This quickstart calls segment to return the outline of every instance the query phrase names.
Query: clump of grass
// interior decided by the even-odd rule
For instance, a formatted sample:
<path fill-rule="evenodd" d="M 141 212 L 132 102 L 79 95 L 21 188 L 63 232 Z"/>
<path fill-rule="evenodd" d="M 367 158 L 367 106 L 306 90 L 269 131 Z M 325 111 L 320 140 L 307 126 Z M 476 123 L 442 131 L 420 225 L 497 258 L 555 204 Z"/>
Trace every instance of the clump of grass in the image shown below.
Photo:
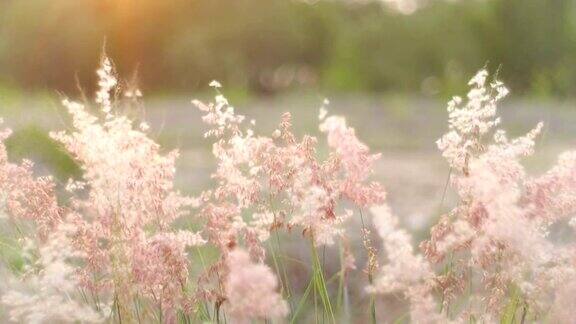
<path fill-rule="evenodd" d="M 194 102 L 208 127 L 205 137 L 213 140 L 215 186 L 195 197 L 187 197 L 174 188 L 176 151 L 164 153 L 148 133 L 149 126 L 144 122 L 137 124 L 119 112 L 123 103 L 142 100 L 139 90 L 122 91 L 110 59 L 102 57 L 94 114 L 85 105 L 66 99 L 62 102 L 72 117 L 72 130 L 50 134 L 73 158 L 74 164 L 63 155 L 53 162 L 58 165 L 78 165 L 80 174 L 66 184 L 67 196 L 59 201 L 52 177 L 34 177 L 32 162 L 15 163 L 8 160 L 9 131 L 0 132 L 0 195 L 3 208 L 2 219 L 14 239 L 2 240 L 6 264 L 11 266 L 2 299 L 11 320 L 29 322 L 214 322 L 289 321 L 295 323 L 312 318 L 317 322 L 408 320 L 417 323 L 482 322 L 519 323 L 546 320 L 569 322 L 576 292 L 574 277 L 574 246 L 555 244 L 546 234 L 550 227 L 562 221 L 574 227 L 572 215 L 576 210 L 576 152 L 562 153 L 556 166 L 538 178 L 527 175 L 519 160 L 532 153 L 542 124 L 517 139 L 509 139 L 498 127 L 497 104 L 509 93 L 498 80 L 488 81 L 488 73 L 482 69 L 471 81 L 467 100 L 456 97 L 448 104 L 449 130 L 437 143 L 451 170 L 450 183 L 461 201 L 431 229 L 430 238 L 420 244 L 421 253 L 415 250 L 409 233 L 399 228 L 398 218 L 387 205 L 384 187 L 370 179 L 380 155 L 371 153 L 343 117 L 329 115 L 326 101 L 319 113 L 319 131 L 325 135 L 329 154 L 323 159 L 317 155 L 318 140 L 309 134 L 299 138 L 291 131 L 292 119 L 289 113 L 284 114 L 276 130 L 269 135 L 256 134 L 253 125 L 226 100 L 217 81 L 210 83 L 217 93 L 213 103 Z M 344 223 L 355 216 L 361 221 L 360 234 L 368 260 L 360 294 L 367 305 L 350 302 L 350 276 L 357 268 Z M 309 263 L 287 256 L 279 235 L 298 237 L 310 246 Z M 377 306 L 376 299 L 383 295 L 398 296 L 409 309 L 400 318 L 389 318 Z M 299 291 L 287 264 L 298 263 L 311 277 Z M 325 251 L 339 246 L 339 270 L 327 269 Z M 370 235 L 370 224 L 381 239 L 384 258 L 380 260 Z M 37 147 L 48 146 L 49 139 L 35 135 Z M 193 223 L 198 232 L 178 225 Z M 365 220 L 362 210 L 370 210 L 372 217 Z M 272 266 L 265 264 L 269 253 Z"/>

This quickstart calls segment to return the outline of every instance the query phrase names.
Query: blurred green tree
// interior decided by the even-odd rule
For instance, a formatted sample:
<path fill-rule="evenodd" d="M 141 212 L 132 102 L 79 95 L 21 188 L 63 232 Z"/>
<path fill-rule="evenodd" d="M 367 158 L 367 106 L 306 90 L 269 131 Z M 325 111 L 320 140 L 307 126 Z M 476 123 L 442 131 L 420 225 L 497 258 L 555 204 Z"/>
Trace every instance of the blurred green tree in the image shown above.
<path fill-rule="evenodd" d="M 450 93 L 458 90 L 466 76 L 487 64 L 493 69 L 503 66 L 501 73 L 515 91 L 543 95 L 571 95 L 576 81 L 576 11 L 574 2 L 569 0 L 496 0 L 451 2 L 437 1 L 411 15 L 402 15 L 384 8 L 377 2 L 360 4 L 332 1 L 320 1 L 310 4 L 295 0 L 175 0 L 167 1 L 145 0 L 5 0 L 0 3 L 0 83 L 29 89 L 46 88 L 70 91 L 76 87 L 74 76 L 83 84 L 93 84 L 93 71 L 104 43 L 121 73 L 126 75 L 137 69 L 145 90 L 170 91 L 202 89 L 211 79 L 219 79 L 228 86 L 266 93 L 293 87 L 317 87 L 329 91 L 388 91 Z"/>

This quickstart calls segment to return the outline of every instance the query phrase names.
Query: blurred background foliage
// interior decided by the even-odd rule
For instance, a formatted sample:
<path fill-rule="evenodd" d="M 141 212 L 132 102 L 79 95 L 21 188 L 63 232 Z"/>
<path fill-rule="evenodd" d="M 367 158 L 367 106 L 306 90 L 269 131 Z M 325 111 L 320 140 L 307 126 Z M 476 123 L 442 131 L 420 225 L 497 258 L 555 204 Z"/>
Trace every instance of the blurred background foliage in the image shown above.
<path fill-rule="evenodd" d="M 68 178 L 72 177 L 76 179 L 81 177 L 81 171 L 79 166 L 61 146 L 49 137 L 47 131 L 37 126 L 29 126 L 16 130 L 5 142 L 6 148 L 10 154 L 10 159 L 17 163 L 24 159 L 29 159 L 35 161 L 43 170 L 38 170 L 42 175 L 53 175 L 57 182 L 64 183 Z"/>
<path fill-rule="evenodd" d="M 544 96 L 572 96 L 576 87 L 576 0 L 483 0 L 437 1 L 411 15 L 402 15 L 387 9 L 377 2 L 357 3 L 329 0 L 310 3 L 293 0 L 1 0 L 0 5 L 0 95 L 23 89 L 73 91 L 78 83 L 89 90 L 94 80 L 94 70 L 104 43 L 122 76 L 138 71 L 136 76 L 144 92 L 159 94 L 202 90 L 211 79 L 218 79 L 228 87 L 261 95 L 301 88 L 327 92 L 372 92 L 421 93 L 425 95 L 441 96 L 462 91 L 469 76 L 487 64 L 492 71 L 504 67 L 498 72 L 516 94 Z"/>

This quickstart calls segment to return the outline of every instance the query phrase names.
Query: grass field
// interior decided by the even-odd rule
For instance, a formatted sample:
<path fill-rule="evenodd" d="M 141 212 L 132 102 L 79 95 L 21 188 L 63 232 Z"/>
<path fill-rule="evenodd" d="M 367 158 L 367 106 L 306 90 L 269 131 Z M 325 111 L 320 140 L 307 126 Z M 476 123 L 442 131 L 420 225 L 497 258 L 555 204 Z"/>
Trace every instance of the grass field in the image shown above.
<path fill-rule="evenodd" d="M 402 225 L 412 233 L 418 241 L 428 236 L 429 227 L 435 223 L 441 213 L 450 210 L 457 198 L 446 186 L 450 170 L 436 149 L 435 141 L 444 133 L 446 114 L 443 101 L 429 99 L 383 96 L 349 95 L 330 97 L 330 113 L 346 115 L 350 125 L 355 128 L 358 136 L 376 152 L 382 152 L 382 157 L 375 166 L 374 178 L 387 186 L 389 204 L 400 217 Z M 198 111 L 190 102 L 191 96 L 145 98 L 146 105 L 134 105 L 124 112 L 138 120 L 146 120 L 151 126 L 150 134 L 161 144 L 164 150 L 179 148 L 181 155 L 177 163 L 176 186 L 185 193 L 197 194 L 211 186 L 210 174 L 214 171 L 215 162 L 210 152 L 210 142 L 202 137 L 205 130 Z M 22 98 L 2 104 L 0 114 L 5 115 L 5 124 L 14 130 L 14 141 L 9 147 L 17 158 L 28 157 L 36 161 L 36 173 L 41 174 L 54 172 L 54 168 L 62 167 L 62 158 L 55 160 L 51 155 L 60 154 L 58 149 L 46 150 L 45 146 L 54 145 L 45 138 L 48 130 L 65 128 L 69 122 L 57 98 Z M 576 111 L 570 102 L 560 103 L 525 99 L 507 100 L 500 110 L 504 122 L 512 135 L 524 133 L 540 120 L 545 122 L 545 133 L 539 140 L 537 154 L 529 158 L 527 168 L 539 173 L 554 164 L 557 154 L 572 145 Z M 307 133 L 318 135 L 318 109 L 324 98 L 306 93 L 294 93 L 281 96 L 262 98 L 241 98 L 235 107 L 238 112 L 256 121 L 254 129 L 263 134 L 272 134 L 284 110 L 292 112 L 295 134 L 300 135 Z M 294 310 L 310 275 L 310 269 L 305 264 L 309 258 L 306 246 L 296 235 L 282 236 L 282 253 L 295 295 L 289 300 Z M 354 250 L 358 251 L 357 263 L 360 268 L 367 260 L 362 245 L 360 218 L 354 218 L 347 223 L 349 238 Z M 405 311 L 394 298 L 380 298 L 377 307 L 379 319 L 392 319 L 401 317 Z M 350 299 L 361 305 L 368 297 L 364 294 L 365 279 L 362 271 L 351 274 Z M 327 278 L 339 271 L 338 250 L 324 248 L 322 258 Z M 352 305 L 350 314 L 356 321 L 368 317 L 362 308 Z M 305 310 L 302 320 L 314 322 L 312 305 L 305 305 Z M 63 170 L 60 181 L 70 174 Z"/>

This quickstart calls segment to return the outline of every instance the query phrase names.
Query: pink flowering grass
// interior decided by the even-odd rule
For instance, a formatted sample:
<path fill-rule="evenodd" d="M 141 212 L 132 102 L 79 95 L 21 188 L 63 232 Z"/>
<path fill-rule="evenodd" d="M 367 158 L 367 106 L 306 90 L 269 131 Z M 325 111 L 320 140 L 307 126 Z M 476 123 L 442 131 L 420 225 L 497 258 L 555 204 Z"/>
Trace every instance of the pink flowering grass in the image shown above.
<path fill-rule="evenodd" d="M 319 132 L 325 141 L 310 135 L 298 136 L 293 132 L 291 113 L 284 113 L 271 134 L 259 134 L 222 94 L 218 81 L 210 83 L 217 93 L 213 102 L 192 101 L 201 112 L 216 165 L 212 175 L 214 185 L 192 198 L 179 192 L 175 186 L 177 151 L 164 151 L 148 132 L 148 123 L 135 121 L 122 114 L 124 106 L 140 102 L 140 90 L 125 90 L 117 80 L 112 62 L 105 55 L 98 70 L 98 89 L 93 103 L 62 100 L 71 118 L 70 129 L 49 134 L 81 165 L 82 177 L 59 187 L 51 177 L 34 177 L 32 162 L 10 163 L 3 143 L 10 134 L 9 129 L 0 133 L 0 196 L 2 200 L 2 220 L 14 235 L 12 247 L 22 259 L 20 267 L 6 267 L 0 298 L 8 321 L 41 323 L 100 322 L 136 323 L 369 322 L 407 321 L 415 323 L 480 323 L 571 322 L 576 293 L 575 243 L 559 244 L 550 235 L 553 225 L 576 229 L 576 153 L 561 153 L 557 164 L 541 176 L 529 176 L 520 161 L 533 153 L 542 123 L 518 138 L 511 138 L 499 127 L 498 104 L 509 92 L 500 81 L 492 80 L 484 69 L 469 82 L 471 88 L 466 98 L 454 97 L 448 104 L 448 131 L 436 142 L 450 169 L 450 186 L 460 199 L 450 212 L 440 216 L 425 240 L 417 245 L 387 203 L 383 185 L 371 179 L 381 154 L 370 151 L 343 117 L 328 114 L 326 101 L 318 116 Z M 306 252 L 292 256 L 282 241 L 295 238 Z M 406 313 L 396 318 L 383 300 L 393 300 Z M 361 247 L 350 244 L 353 237 L 361 237 Z M 326 254 L 338 257 L 328 263 L 336 266 L 327 267 Z M 362 228 L 347 226 L 356 217 Z M 194 224 L 195 231 L 181 224 Z M 329 153 L 318 155 L 319 148 Z"/>

